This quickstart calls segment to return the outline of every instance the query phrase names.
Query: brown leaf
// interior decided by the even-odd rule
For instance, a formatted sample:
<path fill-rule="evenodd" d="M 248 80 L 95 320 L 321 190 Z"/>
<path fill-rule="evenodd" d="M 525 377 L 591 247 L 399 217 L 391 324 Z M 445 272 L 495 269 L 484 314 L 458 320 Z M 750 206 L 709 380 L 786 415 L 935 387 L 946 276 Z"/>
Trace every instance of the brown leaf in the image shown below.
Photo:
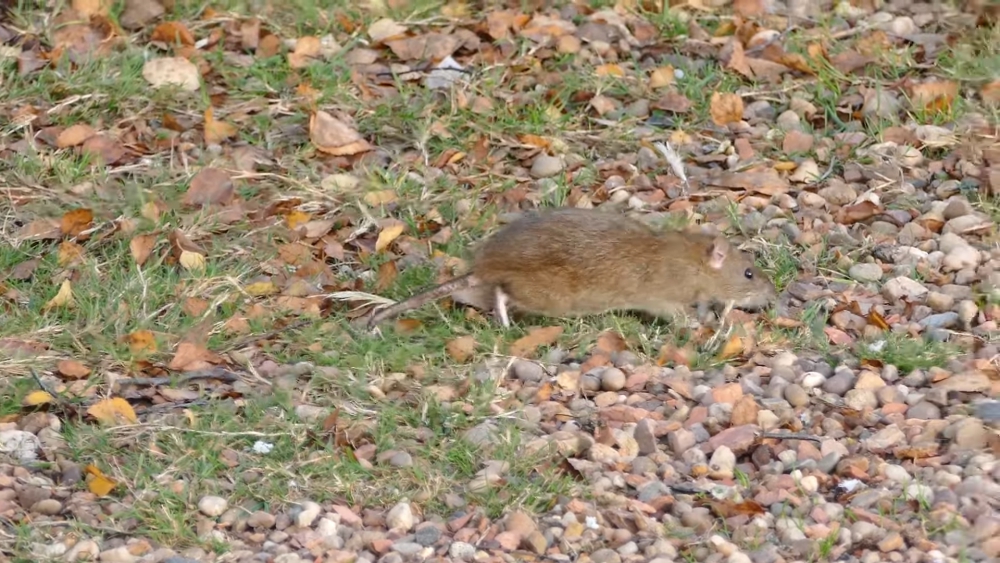
<path fill-rule="evenodd" d="M 674 91 L 669 91 L 652 104 L 652 108 L 675 113 L 682 114 L 688 112 L 693 106 L 693 102 L 682 94 Z"/>
<path fill-rule="evenodd" d="M 93 220 L 93 212 L 89 209 L 79 208 L 66 212 L 61 219 L 60 228 L 62 234 L 71 237 L 79 236 L 83 232 L 91 227 Z"/>
<path fill-rule="evenodd" d="M 310 115 L 309 130 L 310 139 L 318 150 L 334 156 L 349 156 L 369 151 L 372 147 L 355 129 L 326 112 L 318 111 Z"/>
<path fill-rule="evenodd" d="M 466 335 L 448 340 L 445 347 L 448 354 L 453 360 L 460 363 L 464 363 L 473 356 L 476 344 L 474 337 L 470 335 Z"/>
<path fill-rule="evenodd" d="M 287 57 L 290 67 L 294 69 L 301 69 L 308 65 L 319 57 L 322 45 L 320 39 L 314 36 L 303 36 L 296 41 L 296 45 L 293 52 L 289 53 Z"/>
<path fill-rule="evenodd" d="M 67 128 L 60 133 L 56 139 L 56 146 L 61 149 L 77 146 L 85 142 L 87 139 L 96 134 L 96 132 L 91 126 L 84 124 L 76 124 Z"/>
<path fill-rule="evenodd" d="M 13 280 L 22 281 L 30 279 L 40 263 L 39 259 L 30 259 L 19 263 L 12 268 L 9 274 L 8 278 Z"/>
<path fill-rule="evenodd" d="M 130 242 L 130 251 L 136 263 L 141 266 L 147 261 L 154 247 L 156 240 L 156 235 L 150 234 L 136 235 Z"/>
<path fill-rule="evenodd" d="M 667 65 L 667 66 L 656 68 L 651 72 L 649 84 L 651 88 L 657 89 L 669 86 L 673 84 L 676 79 L 674 66 Z"/>
<path fill-rule="evenodd" d="M 207 300 L 196 297 L 186 297 L 182 303 L 181 309 L 189 316 L 198 318 L 203 315 L 208 309 L 210 304 Z"/>
<path fill-rule="evenodd" d="M 28 407 L 32 407 L 53 402 L 55 399 L 51 394 L 43 390 L 37 390 L 29 393 L 22 401 L 22 405 Z"/>
<path fill-rule="evenodd" d="M 884 331 L 888 331 L 890 328 L 887 322 L 881 314 L 879 314 L 873 307 L 867 316 L 867 319 L 870 324 L 875 326 Z"/>
<path fill-rule="evenodd" d="M 81 379 L 87 377 L 91 372 L 90 368 L 76 360 L 60 360 L 57 364 L 57 369 L 61 376 L 67 379 Z"/>
<path fill-rule="evenodd" d="M 167 367 L 174 370 L 189 371 L 211 367 L 210 361 L 216 357 L 203 346 L 192 342 L 183 342 L 178 345 L 175 355 Z"/>
<path fill-rule="evenodd" d="M 760 16 L 766 14 L 766 6 L 764 0 L 734 0 L 732 9 L 736 14 L 745 18 L 751 18 Z"/>
<path fill-rule="evenodd" d="M 376 291 L 381 292 L 387 290 L 395 281 L 398 276 L 398 269 L 395 260 L 391 260 L 385 262 L 379 266 L 376 278 L 377 282 L 375 287 Z"/>
<path fill-rule="evenodd" d="M 398 23 L 390 18 L 382 18 L 372 23 L 367 30 L 373 44 L 379 44 L 389 40 L 398 39 L 404 37 L 407 31 L 407 27 Z"/>
<path fill-rule="evenodd" d="M 510 345 L 510 355 L 517 357 L 530 358 L 539 347 L 554 344 L 563 331 L 563 327 L 559 326 L 550 326 L 546 327 L 535 328 L 529 331 L 527 335 L 517 340 Z"/>
<path fill-rule="evenodd" d="M 255 53 L 257 57 L 262 59 L 272 57 L 278 54 L 281 50 L 282 45 L 281 40 L 279 37 L 273 34 L 265 34 L 260 40 L 259 45 Z"/>
<path fill-rule="evenodd" d="M 747 60 L 743 46 L 739 39 L 733 35 L 724 46 L 720 53 L 720 58 L 724 65 L 724 68 L 733 70 L 747 78 L 754 79 L 754 74 Z"/>
<path fill-rule="evenodd" d="M 705 502 L 716 516 L 720 518 L 727 519 L 736 516 L 754 516 L 764 514 L 766 511 L 765 507 L 756 501 L 752 500 L 745 500 L 739 503 L 729 500 L 723 501 L 707 500 Z"/>
<path fill-rule="evenodd" d="M 432 32 L 414 37 L 387 41 L 385 43 L 397 57 L 405 61 L 424 60 L 441 61 L 454 53 L 462 44 L 462 40 L 455 35 Z"/>
<path fill-rule="evenodd" d="M 842 207 L 838 209 L 835 215 L 835 219 L 838 223 L 849 225 L 866 220 L 881 212 L 880 206 L 871 201 L 866 200 L 855 204 Z"/>
<path fill-rule="evenodd" d="M 772 168 L 756 168 L 737 172 L 729 171 L 719 171 L 705 178 L 704 182 L 708 185 L 717 186 L 733 189 L 744 189 L 752 192 L 771 196 L 787 192 L 790 186 L 787 180 L 783 178 Z"/>
<path fill-rule="evenodd" d="M 106 25 L 107 19 L 98 14 L 93 18 L 84 15 L 73 9 L 68 9 L 59 14 L 49 23 L 54 53 L 65 52 L 73 62 L 80 62 L 90 59 L 93 54 L 102 55 L 110 52 L 113 32 L 110 26 Z"/>
<path fill-rule="evenodd" d="M 596 350 L 610 355 L 611 353 L 623 351 L 627 349 L 627 344 L 624 338 L 619 332 L 611 330 L 607 330 L 599 334 L 596 345 Z"/>
<path fill-rule="evenodd" d="M 848 345 L 853 342 L 853 338 L 844 331 L 832 326 L 828 326 L 823 329 L 830 343 L 837 345 Z"/>
<path fill-rule="evenodd" d="M 783 141 L 782 149 L 785 154 L 804 153 L 810 151 L 814 143 L 814 137 L 807 133 L 793 129 L 787 132 Z"/>
<path fill-rule="evenodd" d="M 732 335 L 717 355 L 718 359 L 722 360 L 735 357 L 743 353 L 746 346 L 743 338 L 737 335 Z"/>
<path fill-rule="evenodd" d="M 742 120 L 744 108 L 743 100 L 739 95 L 731 93 L 713 92 L 710 103 L 710 112 L 713 122 L 719 126 L 724 126 L 730 123 L 738 122 Z"/>
<path fill-rule="evenodd" d="M 387 248 L 403 231 L 405 228 L 405 223 L 397 220 L 393 220 L 383 227 L 378 236 L 375 247 L 375 252 L 380 252 Z"/>
<path fill-rule="evenodd" d="M 206 144 L 221 144 L 221 142 L 235 135 L 238 131 L 237 127 L 229 123 L 215 120 L 213 113 L 213 108 L 210 107 L 205 110 L 204 117 L 204 135 Z"/>
<path fill-rule="evenodd" d="M 183 23 L 174 21 L 167 21 L 156 26 L 151 34 L 150 40 L 174 45 L 178 44 L 186 46 L 192 46 L 196 43 L 192 34 Z"/>
<path fill-rule="evenodd" d="M 866 66 L 875 60 L 872 57 L 863 55 L 855 51 L 847 50 L 833 56 L 830 61 L 833 67 L 844 74 L 849 74 Z"/>
<path fill-rule="evenodd" d="M 51 240 L 60 238 L 63 234 L 61 227 L 61 221 L 53 219 L 38 219 L 23 226 L 17 233 L 16 237 L 19 241 L 30 240 Z"/>
<path fill-rule="evenodd" d="M 217 168 L 207 167 L 199 171 L 192 179 L 189 187 L 182 200 L 185 205 L 194 206 L 201 206 L 213 204 L 219 204 L 226 205 L 232 202 L 235 192 L 234 184 L 230 176 L 226 171 Z"/>
<path fill-rule="evenodd" d="M 995 106 L 1000 105 L 1000 77 L 982 86 L 980 93 L 982 100 L 986 105 Z"/>
<path fill-rule="evenodd" d="M 119 162 L 126 154 L 126 150 L 119 141 L 104 134 L 96 134 L 89 137 L 85 140 L 80 148 L 81 154 L 89 156 L 94 159 L 95 164 L 104 165 L 113 165 Z"/>
<path fill-rule="evenodd" d="M 251 51 L 256 51 L 260 42 L 261 20 L 255 17 L 241 22 L 240 29 L 241 46 L 244 50 Z"/>
<path fill-rule="evenodd" d="M 89 18 L 92 16 L 107 16 L 114 0 L 73 0 L 71 4 L 72 8 L 78 12 L 84 17 Z"/>

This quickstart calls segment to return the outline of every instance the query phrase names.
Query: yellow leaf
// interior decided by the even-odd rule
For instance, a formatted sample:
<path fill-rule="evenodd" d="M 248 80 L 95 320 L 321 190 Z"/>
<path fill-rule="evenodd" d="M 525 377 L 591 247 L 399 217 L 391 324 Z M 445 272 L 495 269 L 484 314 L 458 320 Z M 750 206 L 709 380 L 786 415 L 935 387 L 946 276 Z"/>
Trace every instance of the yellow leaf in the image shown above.
<path fill-rule="evenodd" d="M 54 397 L 46 391 L 38 390 L 30 393 L 23 399 L 23 406 L 36 406 L 48 403 L 54 401 Z"/>
<path fill-rule="evenodd" d="M 371 206 L 376 206 L 388 204 L 396 201 L 397 196 L 394 190 L 379 190 L 368 192 L 364 197 L 365 203 Z"/>
<path fill-rule="evenodd" d="M 650 86 L 653 88 L 662 88 L 673 84 L 675 79 L 675 69 L 669 65 L 663 67 L 657 68 L 652 71 L 650 78 Z"/>
<path fill-rule="evenodd" d="M 137 423 L 138 419 L 132 407 L 125 399 L 118 397 L 103 400 L 89 407 L 86 412 L 102 423 L 111 424 L 115 424 L 121 421 L 132 423 Z"/>
<path fill-rule="evenodd" d="M 113 490 L 117 483 L 113 480 L 106 476 L 94 465 L 86 465 L 85 470 L 91 477 L 87 483 L 89 490 L 98 497 L 102 497 L 106 496 Z"/>
<path fill-rule="evenodd" d="M 278 288 L 272 281 L 262 281 L 260 282 L 255 282 L 250 284 L 245 287 L 245 291 L 250 295 L 256 297 L 275 294 L 279 292 Z"/>
<path fill-rule="evenodd" d="M 734 335 L 728 340 L 723 348 L 718 355 L 718 359 L 725 359 L 735 357 L 744 351 L 744 345 L 743 338 Z"/>
<path fill-rule="evenodd" d="M 286 215 L 286 222 L 289 229 L 295 230 L 309 221 L 311 217 L 309 213 L 297 210 L 293 210 Z"/>
<path fill-rule="evenodd" d="M 150 201 L 144 204 L 141 208 L 140 212 L 143 217 L 155 223 L 159 221 L 160 214 L 160 210 L 155 202 Z"/>
<path fill-rule="evenodd" d="M 204 270 L 206 262 L 204 255 L 199 253 L 186 250 L 182 250 L 179 260 L 180 264 L 186 269 L 190 271 L 199 270 Z"/>
<path fill-rule="evenodd" d="M 50 301 L 43 306 L 43 310 L 47 310 L 56 307 L 62 307 L 60 306 L 71 307 L 74 305 L 74 300 L 72 292 L 71 285 L 69 280 L 64 280 L 61 285 L 57 295 L 53 297 Z"/>
<path fill-rule="evenodd" d="M 72 241 L 67 240 L 60 244 L 58 249 L 57 262 L 60 267 L 65 267 L 79 260 L 83 257 L 84 250 L 82 246 Z"/>
<path fill-rule="evenodd" d="M 210 107 L 205 110 L 204 117 L 204 135 L 206 144 L 219 144 L 226 139 L 235 135 L 238 131 L 237 127 L 223 121 L 214 120 L 213 108 Z"/>
<path fill-rule="evenodd" d="M 401 222 L 396 222 L 384 228 L 383 228 L 378 237 L 376 242 L 375 251 L 380 252 L 386 248 L 403 232 L 405 225 Z"/>
<path fill-rule="evenodd" d="M 621 77 L 625 75 L 625 73 L 621 66 L 613 63 L 609 63 L 605 64 L 599 65 L 594 69 L 597 76 L 612 76 Z"/>

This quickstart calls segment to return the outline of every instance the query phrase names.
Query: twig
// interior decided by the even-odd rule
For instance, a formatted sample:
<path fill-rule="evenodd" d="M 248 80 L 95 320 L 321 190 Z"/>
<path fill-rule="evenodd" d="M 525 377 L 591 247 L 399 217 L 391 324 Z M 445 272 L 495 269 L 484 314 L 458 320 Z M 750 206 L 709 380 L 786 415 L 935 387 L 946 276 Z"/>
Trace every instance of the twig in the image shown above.
<path fill-rule="evenodd" d="M 766 432 L 761 434 L 761 438 L 767 438 L 783 440 L 804 440 L 813 441 L 819 443 L 823 440 L 820 437 L 806 434 L 796 433 L 774 432 Z"/>
<path fill-rule="evenodd" d="M 234 382 L 240 379 L 240 375 L 222 368 L 214 368 L 205 370 L 198 370 L 184 375 L 177 378 L 169 376 L 146 378 L 132 378 L 117 380 L 118 385 L 141 385 L 154 386 L 167 384 L 175 381 L 180 384 L 199 379 L 218 379 L 227 382 Z"/>
<path fill-rule="evenodd" d="M 280 328 L 275 329 L 256 335 L 251 335 L 235 341 L 221 348 L 219 352 L 223 353 L 240 348 L 257 340 L 272 338 L 283 331 L 295 329 L 310 323 L 313 319 L 300 319 Z"/>

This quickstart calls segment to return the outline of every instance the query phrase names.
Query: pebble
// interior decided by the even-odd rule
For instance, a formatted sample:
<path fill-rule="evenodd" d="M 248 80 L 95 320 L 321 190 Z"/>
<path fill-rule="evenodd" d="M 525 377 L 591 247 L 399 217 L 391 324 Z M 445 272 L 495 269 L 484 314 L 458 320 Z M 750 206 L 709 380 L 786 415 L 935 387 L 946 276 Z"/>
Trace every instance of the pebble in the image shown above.
<path fill-rule="evenodd" d="M 389 529 L 407 532 L 412 529 L 415 523 L 415 518 L 411 507 L 408 502 L 400 502 L 391 508 L 386 515 L 385 520 Z"/>
<path fill-rule="evenodd" d="M 619 391 L 625 387 L 626 381 L 626 375 L 622 370 L 614 367 L 611 367 L 604 370 L 601 375 L 601 388 L 606 391 Z"/>
<path fill-rule="evenodd" d="M 537 179 L 553 177 L 562 172 L 564 164 L 562 160 L 558 157 L 543 154 L 539 154 L 533 161 L 530 171 L 531 176 Z"/>
<path fill-rule="evenodd" d="M 216 517 L 222 514 L 228 508 L 228 504 L 227 500 L 221 497 L 210 495 L 202 497 L 198 504 L 199 511 L 205 515 L 211 517 Z"/>
<path fill-rule="evenodd" d="M 868 263 L 859 263 L 852 266 L 849 270 L 848 274 L 851 278 L 863 283 L 874 282 L 881 280 L 883 274 L 882 269 L 878 264 Z"/>
<path fill-rule="evenodd" d="M 295 516 L 295 522 L 297 526 L 304 528 L 310 527 L 319 515 L 322 509 L 319 504 L 312 501 L 303 501 L 298 506 L 298 510 Z"/>

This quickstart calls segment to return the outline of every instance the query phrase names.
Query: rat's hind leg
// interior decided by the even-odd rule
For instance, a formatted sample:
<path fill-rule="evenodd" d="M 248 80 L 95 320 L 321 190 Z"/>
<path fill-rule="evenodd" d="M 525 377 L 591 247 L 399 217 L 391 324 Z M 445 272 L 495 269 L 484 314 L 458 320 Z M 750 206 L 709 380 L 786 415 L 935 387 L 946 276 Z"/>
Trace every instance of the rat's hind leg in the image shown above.
<path fill-rule="evenodd" d="M 494 289 L 495 301 L 495 312 L 503 327 L 509 328 L 510 324 L 509 320 L 507 307 L 509 300 L 509 296 L 502 290 L 500 286 L 496 286 Z"/>

